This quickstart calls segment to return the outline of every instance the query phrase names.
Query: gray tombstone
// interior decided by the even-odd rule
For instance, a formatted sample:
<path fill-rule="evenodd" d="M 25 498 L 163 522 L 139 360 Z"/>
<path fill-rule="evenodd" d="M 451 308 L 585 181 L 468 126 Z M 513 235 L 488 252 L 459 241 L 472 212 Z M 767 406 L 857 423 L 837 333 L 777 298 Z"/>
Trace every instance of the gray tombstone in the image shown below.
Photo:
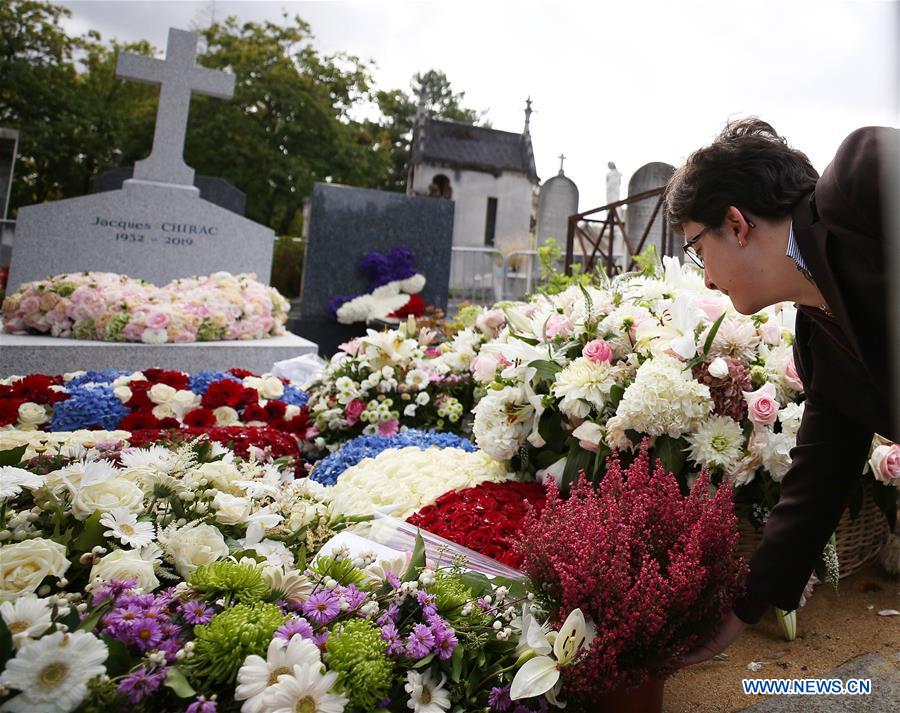
<path fill-rule="evenodd" d="M 453 229 L 454 204 L 450 201 L 375 190 L 320 183 L 315 183 L 313 191 L 309 223 L 309 230 L 304 259 L 300 319 L 291 327 L 317 342 L 324 354 L 331 353 L 339 342 L 365 329 L 365 325 L 339 325 L 328 307 L 333 297 L 367 293 L 369 280 L 359 269 L 359 261 L 366 252 L 375 251 L 384 253 L 397 246 L 407 247 L 415 253 L 417 270 L 427 278 L 422 295 L 426 303 L 446 310 L 447 305 Z"/>
<path fill-rule="evenodd" d="M 558 175 L 551 178 L 541 186 L 538 200 L 537 217 L 537 242 L 538 246 L 544 245 L 548 238 L 555 237 L 558 245 L 564 245 L 567 239 L 568 223 L 568 218 L 578 212 L 579 191 L 576 184 L 565 175 L 561 166 Z"/>
<path fill-rule="evenodd" d="M 664 187 L 674 172 L 674 166 L 661 162 L 652 162 L 641 167 L 633 174 L 628 184 L 628 198 L 649 190 Z M 632 249 L 637 251 L 642 236 L 654 213 L 659 197 L 655 196 L 628 204 L 626 219 L 626 229 Z M 671 249 L 663 253 L 663 236 L 669 232 L 664 227 L 665 216 L 661 206 L 655 217 L 642 249 L 655 245 L 659 256 L 672 253 Z M 671 248 L 671 238 L 668 245 Z"/>
<path fill-rule="evenodd" d="M 255 273 L 260 281 L 267 283 L 270 279 L 274 231 L 201 198 L 194 183 L 194 171 L 183 162 L 182 154 L 191 91 L 226 98 L 232 91 L 235 76 L 198 67 L 194 64 L 197 34 L 170 29 L 166 61 L 124 54 L 119 56 L 117 71 L 123 77 L 158 84 L 162 87 L 152 152 L 148 158 L 136 164 L 134 178 L 125 181 L 121 189 L 29 207 L 19 209 L 8 290 L 14 291 L 20 284 L 55 274 L 77 271 L 105 271 L 121 273 L 162 285 L 173 279 L 222 271 Z"/>

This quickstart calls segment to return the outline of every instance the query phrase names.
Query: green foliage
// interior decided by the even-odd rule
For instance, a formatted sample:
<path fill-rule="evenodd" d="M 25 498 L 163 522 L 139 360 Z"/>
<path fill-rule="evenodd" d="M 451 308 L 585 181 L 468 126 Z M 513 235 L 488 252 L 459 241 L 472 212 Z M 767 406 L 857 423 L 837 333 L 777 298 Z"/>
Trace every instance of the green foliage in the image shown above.
<path fill-rule="evenodd" d="M 544 245 L 537 248 L 537 252 L 541 270 L 540 281 L 538 291 L 547 295 L 554 295 L 562 292 L 572 285 L 588 286 L 603 281 L 596 274 L 582 273 L 582 265 L 576 263 L 572 265 L 572 275 L 567 275 L 559 270 L 563 260 L 562 250 L 555 238 L 549 238 Z"/>
<path fill-rule="evenodd" d="M 334 628 L 327 641 L 327 652 L 329 669 L 339 672 L 338 686 L 349 698 L 350 708 L 357 710 L 373 710 L 379 700 L 387 697 L 391 687 L 394 664 L 386 655 L 387 645 L 381 636 L 379 627 L 368 619 L 354 619 Z"/>

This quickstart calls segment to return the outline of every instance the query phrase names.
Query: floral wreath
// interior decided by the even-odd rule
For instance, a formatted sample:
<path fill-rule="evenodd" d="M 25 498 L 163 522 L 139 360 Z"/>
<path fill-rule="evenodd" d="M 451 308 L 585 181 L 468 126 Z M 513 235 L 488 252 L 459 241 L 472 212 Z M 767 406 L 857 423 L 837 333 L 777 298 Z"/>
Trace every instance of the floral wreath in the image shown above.
<path fill-rule="evenodd" d="M 329 308 L 339 322 L 343 324 L 366 322 L 371 319 L 402 318 L 412 315 L 418 317 L 424 313 L 425 305 L 420 293 L 425 286 L 426 278 L 415 270 L 415 255 L 409 248 L 398 246 L 383 254 L 375 251 L 364 254 L 360 262 L 360 268 L 370 279 L 369 293 L 353 296 L 335 296 L 329 303 Z"/>

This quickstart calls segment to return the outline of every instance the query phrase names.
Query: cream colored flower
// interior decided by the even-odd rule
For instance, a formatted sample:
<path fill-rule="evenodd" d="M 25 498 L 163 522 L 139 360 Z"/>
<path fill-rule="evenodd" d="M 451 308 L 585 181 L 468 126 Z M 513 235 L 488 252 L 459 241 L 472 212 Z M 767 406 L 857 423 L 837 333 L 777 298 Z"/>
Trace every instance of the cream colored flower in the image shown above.
<path fill-rule="evenodd" d="M 14 600 L 18 596 L 36 591 L 43 579 L 48 576 L 62 577 L 70 567 L 70 563 L 66 556 L 66 547 L 54 541 L 43 538 L 36 538 L 9 545 L 0 546 L 0 601 Z"/>
<path fill-rule="evenodd" d="M 174 397 L 177 392 L 176 389 L 166 384 L 158 383 L 152 386 L 148 392 L 148 397 L 153 403 L 159 405 L 166 404 Z"/>
<path fill-rule="evenodd" d="M 143 510 L 144 492 L 135 482 L 119 477 L 78 489 L 72 500 L 72 511 L 76 519 L 82 520 L 86 519 L 95 512 L 109 512 L 115 510 L 122 510 L 134 513 L 138 513 Z"/>
<path fill-rule="evenodd" d="M 90 582 L 98 579 L 105 582 L 112 580 L 124 581 L 131 579 L 137 580 L 137 585 L 143 592 L 150 592 L 159 587 L 160 583 L 155 574 L 153 561 L 144 559 L 140 551 L 133 549 L 121 549 L 110 552 L 93 565 L 89 576 Z"/>
<path fill-rule="evenodd" d="M 560 397 L 559 410 L 571 418 L 586 418 L 593 407 L 599 414 L 605 405 L 609 397 L 610 390 L 615 383 L 609 361 L 597 362 L 585 357 L 578 357 L 556 375 L 553 391 L 555 396 Z"/>
<path fill-rule="evenodd" d="M 172 559 L 178 573 L 185 578 L 199 566 L 210 563 L 228 555 L 228 547 L 220 531 L 215 527 L 201 523 L 193 523 L 180 528 L 168 528 L 160 533 L 158 538 L 166 553 Z"/>
<path fill-rule="evenodd" d="M 45 406 L 31 402 L 23 402 L 18 409 L 18 415 L 19 427 L 30 430 L 50 420 Z"/>

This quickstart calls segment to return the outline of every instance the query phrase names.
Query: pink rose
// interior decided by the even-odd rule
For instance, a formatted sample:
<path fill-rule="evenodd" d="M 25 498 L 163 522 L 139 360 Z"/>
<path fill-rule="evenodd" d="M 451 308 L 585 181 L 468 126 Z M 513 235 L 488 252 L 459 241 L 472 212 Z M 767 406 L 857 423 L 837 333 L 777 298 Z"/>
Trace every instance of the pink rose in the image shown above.
<path fill-rule="evenodd" d="M 594 339 L 586 344 L 583 349 L 583 356 L 595 362 L 610 362 L 612 358 L 612 350 L 608 343 L 602 339 Z"/>
<path fill-rule="evenodd" d="M 391 436 L 396 435 L 399 431 L 399 421 L 395 419 L 388 420 L 379 422 L 378 427 L 378 434 L 382 436 Z"/>
<path fill-rule="evenodd" d="M 40 300 L 34 296 L 30 296 L 23 299 L 20 304 L 19 309 L 20 314 L 26 315 L 35 312 L 39 311 L 40 305 Z"/>
<path fill-rule="evenodd" d="M 785 378 L 788 384 L 795 390 L 799 392 L 803 392 L 804 387 L 796 368 L 793 354 L 791 354 L 786 364 L 785 371 Z"/>
<path fill-rule="evenodd" d="M 758 425 L 768 425 L 774 423 L 777 419 L 780 406 L 779 402 L 775 399 L 775 387 L 772 383 L 768 382 L 759 389 L 753 392 L 742 392 L 748 405 L 748 416 L 751 422 Z"/>
<path fill-rule="evenodd" d="M 499 362 L 496 356 L 487 354 L 483 352 L 477 355 L 471 362 L 470 368 L 474 375 L 476 381 L 482 383 L 486 383 L 492 380 L 498 367 Z"/>
<path fill-rule="evenodd" d="M 143 326 L 136 322 L 130 322 L 123 328 L 123 333 L 128 341 L 140 341 L 143 333 Z"/>
<path fill-rule="evenodd" d="M 876 479 L 886 484 L 891 485 L 900 486 L 900 445 L 893 443 L 889 445 L 882 445 L 875 448 L 869 461 L 871 468 Z"/>
<path fill-rule="evenodd" d="M 770 319 L 760 326 L 760 334 L 764 343 L 775 346 L 781 342 L 781 328 L 777 321 Z"/>
<path fill-rule="evenodd" d="M 349 426 L 355 425 L 359 420 L 361 414 L 365 409 L 365 403 L 358 399 L 354 399 L 346 405 L 344 413 L 344 417 L 347 421 Z"/>
<path fill-rule="evenodd" d="M 156 330 L 166 329 L 168 327 L 170 320 L 169 316 L 164 311 L 155 310 L 147 314 L 145 321 L 147 327 Z"/>
<path fill-rule="evenodd" d="M 704 294 L 695 298 L 694 305 L 701 310 L 702 310 L 710 322 L 715 322 L 727 309 L 725 300 L 712 294 Z"/>
<path fill-rule="evenodd" d="M 565 337 L 569 335 L 574 328 L 574 324 L 567 316 L 559 314 L 553 314 L 548 319 L 545 327 L 547 339 L 553 339 L 558 336 Z"/>
<path fill-rule="evenodd" d="M 475 325 L 477 329 L 487 336 L 493 338 L 497 336 L 504 325 L 506 320 L 505 313 L 500 309 L 496 309 L 486 311 L 479 315 L 476 320 Z"/>

